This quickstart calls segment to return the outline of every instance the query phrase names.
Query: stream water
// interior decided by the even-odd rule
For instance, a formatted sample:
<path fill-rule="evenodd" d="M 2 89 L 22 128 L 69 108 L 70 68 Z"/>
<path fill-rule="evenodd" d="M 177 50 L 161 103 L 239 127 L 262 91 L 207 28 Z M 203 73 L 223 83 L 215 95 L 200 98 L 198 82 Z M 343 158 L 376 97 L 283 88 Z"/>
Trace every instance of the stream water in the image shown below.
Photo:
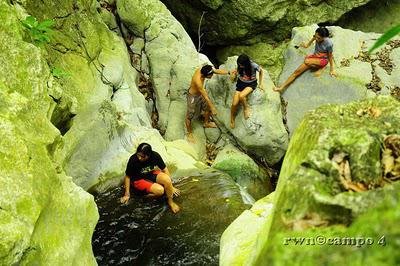
<path fill-rule="evenodd" d="M 95 196 L 100 215 L 100 218 L 93 235 L 92 244 L 96 259 L 99 265 L 218 265 L 220 237 L 228 225 L 245 209 L 250 206 L 244 203 L 239 189 L 230 177 L 219 172 L 209 172 L 201 176 L 184 178 L 175 184 L 183 193 L 176 200 L 182 209 L 180 213 L 174 215 L 167 206 L 165 198 L 157 199 L 147 199 L 139 195 L 133 195 L 128 205 L 120 205 L 119 199 L 123 193 L 122 186 Z"/>

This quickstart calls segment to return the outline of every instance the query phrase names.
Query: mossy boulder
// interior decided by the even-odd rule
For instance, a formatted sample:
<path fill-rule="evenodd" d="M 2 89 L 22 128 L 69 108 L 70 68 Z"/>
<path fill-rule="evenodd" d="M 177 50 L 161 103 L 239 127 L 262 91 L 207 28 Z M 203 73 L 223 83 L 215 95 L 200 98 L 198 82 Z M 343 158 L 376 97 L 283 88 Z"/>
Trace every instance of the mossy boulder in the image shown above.
<path fill-rule="evenodd" d="M 59 131 L 51 124 L 48 114 L 52 101 L 48 94 L 52 84 L 51 72 L 41 49 L 25 41 L 25 32 L 20 22 L 20 15 L 24 13 L 21 6 L 3 1 L 0 4 L 0 38 L 4 41 L 0 54 L 0 71 L 7 74 L 0 77 L 0 140 L 0 183 L 2 190 L 0 197 L 0 265 L 96 265 L 91 246 L 91 236 L 98 218 L 97 209 L 92 196 L 74 184 L 62 169 L 57 169 L 49 150 L 51 146 L 60 135 Z"/>
<path fill-rule="evenodd" d="M 223 171 L 229 174 L 235 181 L 237 183 L 247 190 L 249 194 L 257 200 L 265 196 L 270 193 L 272 189 L 271 186 L 270 178 L 266 172 L 259 166 L 247 155 L 236 148 L 232 145 L 227 145 L 219 152 L 212 165 L 213 168 Z"/>
<path fill-rule="evenodd" d="M 336 265 L 341 262 L 351 260 L 353 265 L 361 265 L 366 262 L 377 262 L 384 256 L 388 256 L 388 265 L 400 259 L 394 252 L 399 246 L 399 231 L 393 226 L 399 213 L 399 183 L 388 183 L 383 180 L 382 145 L 385 136 L 400 133 L 400 103 L 392 97 L 380 96 L 371 99 L 344 105 L 329 105 L 321 107 L 306 116 L 292 138 L 280 175 L 274 202 L 274 210 L 270 223 L 264 226 L 257 240 L 257 248 L 249 257 L 248 263 L 255 265 L 281 265 L 296 260 L 298 265 L 314 265 L 321 262 L 327 265 Z M 335 237 L 340 238 L 372 238 L 375 244 L 356 247 L 356 244 L 332 244 Z M 344 153 L 349 168 L 345 171 L 335 163 L 337 153 Z M 295 244 L 297 237 L 309 237 L 308 244 Z M 390 238 L 385 247 L 379 245 L 378 240 L 383 236 Z M 320 234 L 328 242 L 312 244 Z M 371 110 L 364 114 L 358 110 Z"/>
<path fill-rule="evenodd" d="M 249 255 L 256 249 L 257 237 L 264 232 L 262 232 L 263 227 L 270 219 L 273 207 L 274 192 L 257 201 L 250 210 L 245 210 L 239 217 L 234 220 L 224 232 L 220 241 L 220 266 L 246 265 Z"/>

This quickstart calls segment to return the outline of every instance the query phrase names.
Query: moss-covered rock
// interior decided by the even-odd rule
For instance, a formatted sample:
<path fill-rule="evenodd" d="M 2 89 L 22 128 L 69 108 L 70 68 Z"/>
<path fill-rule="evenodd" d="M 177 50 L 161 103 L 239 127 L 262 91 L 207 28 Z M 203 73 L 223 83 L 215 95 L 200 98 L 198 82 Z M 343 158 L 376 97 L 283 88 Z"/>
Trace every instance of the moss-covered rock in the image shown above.
<path fill-rule="evenodd" d="M 227 145 L 219 152 L 212 165 L 213 168 L 223 171 L 229 174 L 235 181 L 237 183 L 246 189 L 250 195 L 254 197 L 257 200 L 265 196 L 270 193 L 272 189 L 271 186 L 270 178 L 264 170 L 260 167 L 247 155 L 243 153 L 236 148 L 232 145 Z"/>
<path fill-rule="evenodd" d="M 0 177 L 0 185 L 2 189 L 0 196 L 0 265 L 96 265 L 90 243 L 92 233 L 98 218 L 97 209 L 92 196 L 74 184 L 62 170 L 56 168 L 48 151 L 54 141 L 58 138 L 60 133 L 49 121 L 48 114 L 52 101 L 47 92 L 52 86 L 50 69 L 43 55 L 45 51 L 24 40 L 26 34 L 17 16 L 24 13 L 22 7 L 2 1 L 0 5 L 0 38 L 4 41 L 0 54 L 0 71 L 7 74 L 0 77 Z"/>
<path fill-rule="evenodd" d="M 223 266 L 246 265 L 249 255 L 253 252 L 256 247 L 256 241 L 258 236 L 263 233 L 262 230 L 265 225 L 270 219 L 273 207 L 274 192 L 257 201 L 250 210 L 245 210 L 239 217 L 234 220 L 224 232 L 221 238 L 220 245 L 220 261 L 219 265 Z"/>
<path fill-rule="evenodd" d="M 382 33 L 386 31 L 395 26 L 400 24 L 400 19 L 398 15 L 396 15 L 400 13 L 400 1 L 397 0 L 391 1 L 372 0 L 367 4 L 354 9 L 347 13 L 338 21 L 336 25 L 346 28 L 359 31 L 368 32 L 377 32 Z"/>
<path fill-rule="evenodd" d="M 303 26 L 314 23 L 325 21 L 335 22 L 344 14 L 352 9 L 365 4 L 370 0 L 364 0 L 340 1 L 330 2 L 313 0 L 301 1 L 291 1 L 287 0 L 283 1 L 271 1 L 255 0 L 247 1 L 243 0 L 229 1 L 195 1 L 173 0 L 163 0 L 162 2 L 166 4 L 171 11 L 185 27 L 192 36 L 197 36 L 201 15 L 205 12 L 202 22 L 201 28 L 204 33 L 203 40 L 210 44 L 226 45 L 241 44 L 253 44 L 261 40 L 280 41 L 289 37 L 291 29 L 295 26 Z"/>
<path fill-rule="evenodd" d="M 256 265 L 282 265 L 292 261 L 297 261 L 297 265 L 313 265 L 321 263 L 328 265 L 334 265 L 351 259 L 353 265 L 361 265 L 366 262 L 377 262 L 383 255 L 390 257 L 388 265 L 400 259 L 392 252 L 399 247 L 399 231 L 393 226 L 399 213 L 399 183 L 390 184 L 383 181 L 383 170 L 381 160 L 381 147 L 384 137 L 391 134 L 399 134 L 400 112 L 400 103 L 392 97 L 379 97 L 349 104 L 344 106 L 334 105 L 323 106 L 307 115 L 292 138 L 287 154 L 284 160 L 275 196 L 274 209 L 270 223 L 264 226 L 257 242 L 257 248 L 249 257 L 248 263 Z M 374 244 L 358 247 L 354 244 L 334 244 L 327 242 L 323 244 L 312 244 L 320 234 L 325 239 L 337 237 L 364 238 L 372 237 Z M 342 152 L 350 167 L 344 174 L 343 169 L 335 164 L 335 155 Z M 299 245 L 297 237 L 310 237 L 307 244 Z M 383 234 L 386 238 L 386 247 L 379 246 L 377 242 Z M 364 114 L 358 110 L 369 110 Z M 369 216 L 373 221 L 367 221 Z M 354 253 L 354 249 L 360 250 Z"/>

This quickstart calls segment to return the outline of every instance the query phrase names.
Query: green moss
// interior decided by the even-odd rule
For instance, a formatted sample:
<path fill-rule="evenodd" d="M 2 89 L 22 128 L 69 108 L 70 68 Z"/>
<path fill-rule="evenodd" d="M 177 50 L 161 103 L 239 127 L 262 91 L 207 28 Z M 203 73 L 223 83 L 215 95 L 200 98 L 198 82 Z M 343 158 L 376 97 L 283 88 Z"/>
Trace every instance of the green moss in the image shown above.
<path fill-rule="evenodd" d="M 0 198 L 0 265 L 62 265 L 71 264 L 79 255 L 78 265 L 93 265 L 95 262 L 91 248 L 91 235 L 98 217 L 96 206 L 92 197 L 74 184 L 62 171 L 57 172 L 47 148 L 58 138 L 60 132 L 48 121 L 48 112 L 51 100 L 48 96 L 48 90 L 51 85 L 52 76 L 46 60 L 48 55 L 44 49 L 36 47 L 24 40 L 15 5 L 11 5 L 4 1 L 0 3 L 0 14 L 2 21 L 0 28 L 0 37 L 4 42 L 0 54 L 0 71 L 8 74 L 3 76 L 0 82 L 1 91 L 0 108 L 0 184 L 2 191 Z M 39 15 L 40 9 L 35 9 L 39 19 L 48 18 L 45 14 Z M 20 11 L 24 9 L 19 6 Z"/>
<path fill-rule="evenodd" d="M 263 231 L 258 240 L 259 245 L 251 260 L 256 265 L 263 265 L 267 264 L 282 265 L 294 260 L 299 261 L 297 265 L 313 265 L 318 264 L 333 265 L 344 262 L 343 258 L 352 257 L 355 265 L 361 265 L 366 261 L 376 262 L 380 256 L 379 246 L 361 248 L 362 252 L 350 253 L 355 247 L 323 246 L 307 246 L 283 245 L 284 237 L 299 236 L 317 236 L 322 233 L 331 236 L 378 236 L 370 232 L 381 226 L 382 220 L 372 223 L 366 220 L 369 214 L 377 212 L 388 213 L 397 213 L 397 193 L 398 184 L 373 189 L 380 181 L 382 173 L 380 153 L 380 146 L 385 135 L 394 133 L 399 134 L 399 128 L 393 125 L 400 124 L 400 103 L 391 97 L 379 97 L 341 106 L 331 105 L 321 107 L 306 116 L 292 138 L 280 175 L 271 223 L 263 227 Z M 338 151 L 348 153 L 352 181 L 370 185 L 370 190 L 363 192 L 348 191 L 341 185 L 338 172 L 331 162 L 332 154 Z M 390 250 L 397 248 L 397 229 L 388 227 L 374 232 L 393 236 L 393 241 Z M 356 111 L 370 107 L 377 108 L 382 112 L 380 116 L 374 117 L 370 115 L 358 116 Z M 307 230 L 319 225 L 329 226 L 327 228 Z M 394 223 L 394 216 L 389 215 L 387 223 Z M 294 232 L 302 227 L 301 232 Z M 400 259 L 395 257 L 393 261 Z"/>

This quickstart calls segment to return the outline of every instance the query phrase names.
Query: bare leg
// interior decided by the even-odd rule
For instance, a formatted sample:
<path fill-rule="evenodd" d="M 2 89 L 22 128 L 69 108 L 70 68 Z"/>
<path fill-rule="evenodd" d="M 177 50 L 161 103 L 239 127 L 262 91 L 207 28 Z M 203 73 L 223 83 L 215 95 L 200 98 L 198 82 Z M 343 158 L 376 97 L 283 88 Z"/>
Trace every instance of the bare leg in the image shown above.
<path fill-rule="evenodd" d="M 250 117 L 250 110 L 247 103 L 247 98 L 246 100 L 247 95 L 251 93 L 254 90 L 250 87 L 246 87 L 243 91 L 240 92 L 239 97 L 240 102 L 241 102 L 244 109 L 244 118 L 247 119 Z"/>
<path fill-rule="evenodd" d="M 288 86 L 298 77 L 303 73 L 311 67 L 309 66 L 304 63 L 298 67 L 293 74 L 291 74 L 285 82 L 279 87 L 275 87 L 273 90 L 277 92 L 282 92 Z"/>
<path fill-rule="evenodd" d="M 172 212 L 175 213 L 179 212 L 180 208 L 173 200 L 173 196 L 176 191 L 177 190 L 173 187 L 172 182 L 170 177 L 164 173 L 161 173 L 157 175 L 157 183 L 163 185 L 166 193 L 168 205 L 170 206 Z"/>
<path fill-rule="evenodd" d="M 236 91 L 233 97 L 233 99 L 231 107 L 231 113 L 230 126 L 232 129 L 235 128 L 235 119 L 237 107 L 239 103 L 239 98 L 240 92 Z"/>
<path fill-rule="evenodd" d="M 155 183 L 153 183 L 150 189 L 150 193 L 145 196 L 147 198 L 154 198 L 161 197 L 164 193 L 164 187 L 159 184 Z"/>
<path fill-rule="evenodd" d="M 313 75 L 316 77 L 320 77 L 320 76 L 324 70 L 326 68 L 324 67 L 320 68 L 319 67 L 317 71 L 315 71 Z"/>
<path fill-rule="evenodd" d="M 191 121 L 191 117 L 190 119 L 188 112 L 186 115 L 185 125 L 186 123 L 187 133 L 187 138 L 189 142 L 194 143 L 195 143 L 195 140 L 192 133 Z"/>
<path fill-rule="evenodd" d="M 207 128 L 216 128 L 217 126 L 214 122 L 210 122 L 209 120 L 211 113 L 210 111 L 205 111 L 204 116 L 204 127 Z"/>

